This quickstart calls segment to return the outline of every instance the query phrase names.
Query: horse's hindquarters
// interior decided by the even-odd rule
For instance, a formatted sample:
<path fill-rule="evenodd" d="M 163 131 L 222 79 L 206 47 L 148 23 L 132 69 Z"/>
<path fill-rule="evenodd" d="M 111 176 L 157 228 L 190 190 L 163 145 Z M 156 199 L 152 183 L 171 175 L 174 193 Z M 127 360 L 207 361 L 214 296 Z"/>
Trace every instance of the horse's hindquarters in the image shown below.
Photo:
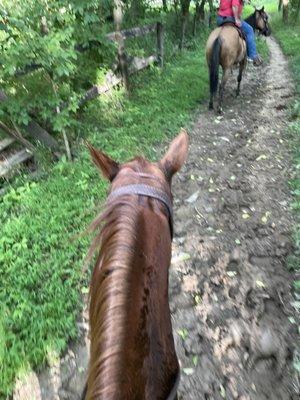
<path fill-rule="evenodd" d="M 231 68 L 234 64 L 238 64 L 245 58 L 246 54 L 246 45 L 244 40 L 240 36 L 237 30 L 233 27 L 227 26 L 229 27 L 224 27 L 220 33 L 219 37 L 222 43 L 221 50 L 220 59 L 220 63 L 224 69 Z"/>
<path fill-rule="evenodd" d="M 210 91 L 209 109 L 214 109 L 214 101 L 219 87 L 219 96 L 217 109 L 220 114 L 222 111 L 222 103 L 225 86 L 229 76 L 229 73 L 233 66 L 239 64 L 240 66 L 240 71 L 238 79 L 238 85 L 237 94 L 239 91 L 240 83 L 246 55 L 246 48 L 245 41 L 241 38 L 237 29 L 232 26 L 224 26 L 214 30 L 208 38 L 206 49 L 206 56 L 209 69 Z M 219 86 L 219 65 L 221 65 L 223 70 L 222 82 Z"/>

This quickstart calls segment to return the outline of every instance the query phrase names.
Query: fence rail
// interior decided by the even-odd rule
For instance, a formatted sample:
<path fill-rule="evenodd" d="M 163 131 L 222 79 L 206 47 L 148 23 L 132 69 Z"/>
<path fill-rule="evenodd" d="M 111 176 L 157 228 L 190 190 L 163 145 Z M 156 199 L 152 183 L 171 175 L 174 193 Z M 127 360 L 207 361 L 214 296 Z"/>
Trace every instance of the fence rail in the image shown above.
<path fill-rule="evenodd" d="M 144 36 L 148 34 L 156 31 L 158 22 L 154 24 L 148 25 L 147 25 L 140 27 L 136 27 L 119 31 L 120 32 L 113 32 L 106 35 L 107 40 L 117 41 L 119 36 L 121 35 L 124 40 L 127 39 L 135 37 Z"/>

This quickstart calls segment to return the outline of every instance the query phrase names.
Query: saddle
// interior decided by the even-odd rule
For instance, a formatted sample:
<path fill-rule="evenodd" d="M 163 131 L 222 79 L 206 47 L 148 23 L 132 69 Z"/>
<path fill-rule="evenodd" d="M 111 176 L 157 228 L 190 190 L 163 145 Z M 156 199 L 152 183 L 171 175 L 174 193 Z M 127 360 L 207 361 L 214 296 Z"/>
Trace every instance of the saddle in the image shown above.
<path fill-rule="evenodd" d="M 236 29 L 241 39 L 246 40 L 246 36 L 244 32 L 236 25 L 232 22 L 228 21 L 224 21 L 220 26 L 220 27 L 229 26 L 230 26 Z"/>

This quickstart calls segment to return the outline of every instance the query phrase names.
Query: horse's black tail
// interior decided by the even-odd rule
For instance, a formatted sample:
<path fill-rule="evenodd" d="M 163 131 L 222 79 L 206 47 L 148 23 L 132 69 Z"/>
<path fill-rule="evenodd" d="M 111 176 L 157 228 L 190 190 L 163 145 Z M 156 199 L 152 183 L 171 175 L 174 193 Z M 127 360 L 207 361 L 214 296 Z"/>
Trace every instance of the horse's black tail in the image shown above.
<path fill-rule="evenodd" d="M 217 91 L 218 87 L 219 75 L 219 63 L 220 55 L 221 43 L 219 37 L 214 41 L 212 51 L 209 68 L 210 82 L 210 91 L 211 95 L 214 95 Z"/>
<path fill-rule="evenodd" d="M 81 400 L 85 400 L 86 399 L 87 389 L 87 383 L 86 383 L 81 396 Z"/>

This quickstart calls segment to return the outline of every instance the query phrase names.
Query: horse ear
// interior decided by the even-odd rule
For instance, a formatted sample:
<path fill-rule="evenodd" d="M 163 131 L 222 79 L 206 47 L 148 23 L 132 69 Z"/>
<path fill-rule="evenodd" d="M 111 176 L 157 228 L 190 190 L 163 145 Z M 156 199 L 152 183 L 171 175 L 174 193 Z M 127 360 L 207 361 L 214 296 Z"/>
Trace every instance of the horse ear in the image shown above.
<path fill-rule="evenodd" d="M 172 176 L 178 171 L 179 171 L 186 160 L 188 151 L 188 134 L 183 128 L 181 131 L 171 143 L 165 155 L 159 163 L 163 170 L 168 180 L 171 180 Z"/>
<path fill-rule="evenodd" d="M 264 5 L 261 10 L 260 11 L 260 12 L 264 12 Z"/>
<path fill-rule="evenodd" d="M 106 178 L 111 181 L 115 178 L 119 171 L 119 164 L 113 160 L 107 155 L 102 152 L 103 151 L 98 150 L 88 143 L 86 143 L 87 146 L 90 152 L 92 159 L 95 164 L 100 170 L 105 178 Z"/>

